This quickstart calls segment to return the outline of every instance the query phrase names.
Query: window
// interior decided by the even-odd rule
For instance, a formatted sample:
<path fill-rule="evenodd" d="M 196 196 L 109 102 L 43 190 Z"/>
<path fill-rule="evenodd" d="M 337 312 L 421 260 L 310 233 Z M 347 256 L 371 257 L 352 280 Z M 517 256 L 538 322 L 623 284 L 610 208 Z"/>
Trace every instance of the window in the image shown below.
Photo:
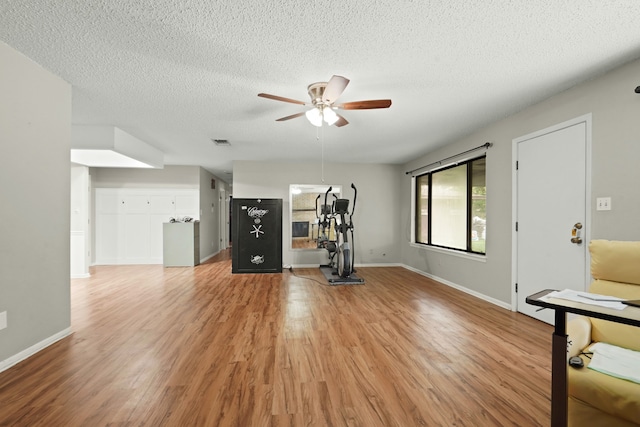
<path fill-rule="evenodd" d="M 486 164 L 486 157 L 480 157 L 443 169 L 423 174 L 416 177 L 415 241 L 418 243 L 475 253 L 485 254 L 486 226 L 486 182 L 485 178 Z"/>

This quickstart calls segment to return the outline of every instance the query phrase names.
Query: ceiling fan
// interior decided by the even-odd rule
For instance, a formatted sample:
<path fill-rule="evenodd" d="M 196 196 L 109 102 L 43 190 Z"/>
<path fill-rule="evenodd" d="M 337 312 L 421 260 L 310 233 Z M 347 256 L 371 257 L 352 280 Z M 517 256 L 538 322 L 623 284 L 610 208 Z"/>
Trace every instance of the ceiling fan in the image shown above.
<path fill-rule="evenodd" d="M 334 111 L 335 109 L 352 110 L 372 109 L 389 108 L 392 103 L 390 99 L 370 100 L 350 102 L 336 104 L 335 102 L 344 91 L 350 80 L 341 76 L 333 75 L 328 82 L 321 82 L 313 83 L 308 86 L 308 93 L 312 102 L 304 102 L 279 96 L 263 93 L 257 95 L 261 97 L 279 101 L 302 105 L 310 105 L 314 106 L 310 110 L 277 119 L 276 121 L 285 121 L 305 115 L 310 122 L 317 127 L 321 127 L 324 122 L 331 126 L 342 127 L 349 123 L 345 118 Z"/>

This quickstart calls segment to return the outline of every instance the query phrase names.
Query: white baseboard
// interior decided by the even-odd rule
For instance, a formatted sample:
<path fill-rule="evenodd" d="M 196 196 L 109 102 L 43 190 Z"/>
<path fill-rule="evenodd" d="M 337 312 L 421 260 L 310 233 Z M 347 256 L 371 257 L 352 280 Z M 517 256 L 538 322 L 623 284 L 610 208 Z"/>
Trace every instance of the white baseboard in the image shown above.
<path fill-rule="evenodd" d="M 298 268 L 319 268 L 319 264 L 315 263 L 317 264 L 297 264 L 291 265 L 287 264 L 283 265 L 283 270 L 287 269 L 290 267 L 295 269 Z"/>
<path fill-rule="evenodd" d="M 203 263 L 217 255 L 221 252 L 219 249 L 218 251 L 200 260 L 200 263 Z"/>
<path fill-rule="evenodd" d="M 103 265 L 163 265 L 163 258 L 138 258 L 134 260 L 129 260 L 117 258 L 104 258 L 96 260 L 92 265 L 94 266 Z"/>
<path fill-rule="evenodd" d="M 488 302 L 510 311 L 512 311 L 512 307 L 510 303 L 507 303 L 485 295 L 478 292 L 436 276 L 417 269 L 407 265 L 402 265 L 404 268 L 441 283 Z"/>
<path fill-rule="evenodd" d="M 370 263 L 362 264 L 356 263 L 354 266 L 355 268 L 362 267 L 404 267 L 404 265 L 400 263 Z"/>
<path fill-rule="evenodd" d="M 41 341 L 34 345 L 3 361 L 0 361 L 0 373 L 8 369 L 58 341 L 70 335 L 71 333 L 71 328 L 67 328 L 54 335 Z"/>
<path fill-rule="evenodd" d="M 89 278 L 91 276 L 90 273 L 87 273 L 83 274 L 73 274 L 69 277 L 72 279 L 74 279 Z"/>
<path fill-rule="evenodd" d="M 353 266 L 356 268 L 363 267 L 363 268 L 374 267 L 406 267 L 400 263 L 357 263 Z M 292 265 L 292 268 L 318 268 L 320 264 L 296 264 Z M 289 268 L 289 264 L 283 265 L 283 269 Z"/>

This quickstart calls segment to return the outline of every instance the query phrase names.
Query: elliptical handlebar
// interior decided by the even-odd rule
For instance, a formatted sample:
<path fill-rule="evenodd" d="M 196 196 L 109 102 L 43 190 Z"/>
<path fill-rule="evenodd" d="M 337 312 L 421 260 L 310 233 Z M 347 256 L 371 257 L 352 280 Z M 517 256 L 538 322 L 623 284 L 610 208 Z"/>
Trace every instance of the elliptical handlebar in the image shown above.
<path fill-rule="evenodd" d="M 353 226 L 352 219 L 353 213 L 354 215 L 355 210 L 357 195 L 357 189 L 353 183 L 351 183 L 351 187 L 354 191 L 354 195 L 352 209 L 350 215 L 349 222 L 350 220 L 350 225 L 351 229 Z"/>
<path fill-rule="evenodd" d="M 325 197 L 324 204 L 321 210 L 321 212 L 323 215 L 323 221 L 324 223 L 327 219 L 326 206 L 328 206 L 327 203 L 328 194 L 332 191 L 332 186 L 330 186 L 325 193 Z"/>
<path fill-rule="evenodd" d="M 320 220 L 320 216 L 322 213 L 323 212 L 318 213 L 318 202 L 321 196 L 319 193 L 315 200 L 315 211 L 316 217 L 319 221 Z"/>

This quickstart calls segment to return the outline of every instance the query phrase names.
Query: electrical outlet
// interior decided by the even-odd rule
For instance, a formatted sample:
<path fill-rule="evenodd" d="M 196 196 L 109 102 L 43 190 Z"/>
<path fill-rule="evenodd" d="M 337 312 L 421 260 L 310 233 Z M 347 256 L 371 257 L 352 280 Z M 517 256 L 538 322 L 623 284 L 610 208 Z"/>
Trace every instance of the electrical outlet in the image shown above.
<path fill-rule="evenodd" d="M 602 211 L 611 210 L 611 198 L 609 197 L 605 197 L 601 198 L 597 198 L 597 209 L 598 211 Z"/>
<path fill-rule="evenodd" d="M 0 313 L 0 330 L 5 329 L 7 326 L 7 312 L 5 311 Z"/>

